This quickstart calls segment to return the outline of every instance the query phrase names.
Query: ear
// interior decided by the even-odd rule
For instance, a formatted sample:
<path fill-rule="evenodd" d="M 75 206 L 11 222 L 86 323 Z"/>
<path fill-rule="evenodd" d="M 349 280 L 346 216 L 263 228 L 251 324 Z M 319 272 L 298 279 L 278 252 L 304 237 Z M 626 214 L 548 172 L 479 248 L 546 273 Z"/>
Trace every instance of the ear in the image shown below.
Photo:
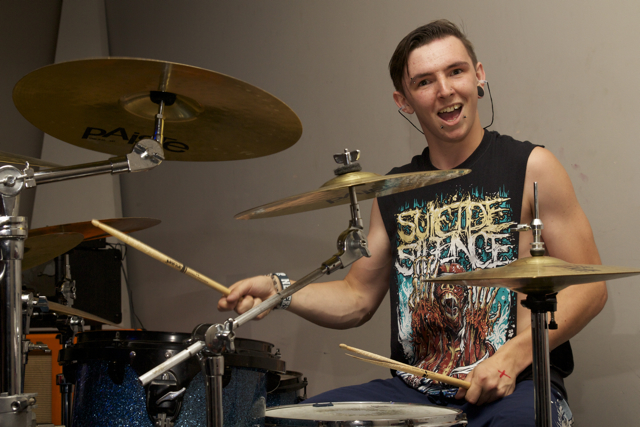
<path fill-rule="evenodd" d="M 476 66 L 476 74 L 477 80 L 486 80 L 486 76 L 482 63 L 478 62 Z M 482 83 L 481 86 L 484 87 L 484 83 Z"/>
<path fill-rule="evenodd" d="M 402 110 L 401 111 L 407 114 L 413 114 L 414 110 L 408 102 L 403 94 L 397 91 L 396 90 L 393 94 L 393 98 L 398 108 L 402 108 Z"/>

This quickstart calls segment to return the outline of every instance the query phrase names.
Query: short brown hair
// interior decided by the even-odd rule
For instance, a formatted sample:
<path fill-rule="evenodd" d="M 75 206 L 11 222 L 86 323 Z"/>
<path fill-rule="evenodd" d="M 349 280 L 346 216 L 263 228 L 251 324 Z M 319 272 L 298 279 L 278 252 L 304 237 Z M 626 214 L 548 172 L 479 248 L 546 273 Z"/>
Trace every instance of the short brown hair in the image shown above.
<path fill-rule="evenodd" d="M 463 32 L 453 23 L 445 19 L 439 19 L 431 22 L 414 30 L 401 40 L 391 58 L 389 65 L 390 76 L 397 91 L 404 94 L 402 79 L 407 66 L 409 56 L 412 51 L 429 43 L 435 40 L 451 36 L 458 38 L 463 44 L 473 63 L 474 67 L 477 65 L 477 59 L 472 44 Z"/>

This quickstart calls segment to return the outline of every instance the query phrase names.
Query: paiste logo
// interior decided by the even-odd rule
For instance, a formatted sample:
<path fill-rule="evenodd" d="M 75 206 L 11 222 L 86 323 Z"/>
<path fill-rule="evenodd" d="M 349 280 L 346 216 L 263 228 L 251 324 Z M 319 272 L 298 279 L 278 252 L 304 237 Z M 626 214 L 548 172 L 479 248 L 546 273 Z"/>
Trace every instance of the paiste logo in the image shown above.
<path fill-rule="evenodd" d="M 103 141 L 110 139 L 120 138 L 128 144 L 133 145 L 138 141 L 143 139 L 152 138 L 152 135 L 140 135 L 139 132 L 134 132 L 130 137 L 124 128 L 120 127 L 108 132 L 104 129 L 92 127 L 87 127 L 82 137 L 84 139 Z M 182 142 L 178 141 L 174 138 L 166 137 L 163 138 L 163 148 L 168 151 L 176 153 L 182 153 L 189 150 L 189 146 Z"/>

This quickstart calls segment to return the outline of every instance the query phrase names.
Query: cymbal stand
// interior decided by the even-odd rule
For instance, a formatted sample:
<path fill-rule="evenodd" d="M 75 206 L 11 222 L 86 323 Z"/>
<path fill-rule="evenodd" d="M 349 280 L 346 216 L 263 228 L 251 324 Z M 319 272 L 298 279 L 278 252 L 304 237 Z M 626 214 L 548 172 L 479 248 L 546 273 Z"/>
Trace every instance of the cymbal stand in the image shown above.
<path fill-rule="evenodd" d="M 19 195 L 25 184 L 23 180 L 16 178 L 21 173 L 14 166 L 2 166 L 0 170 L 0 193 L 1 197 L 0 212 L 0 267 L 2 271 L 0 278 L 0 323 L 2 327 L 2 335 L 0 341 L 1 364 L 0 412 L 0 426 L 25 426 L 35 424 L 35 413 L 31 412 L 35 402 L 35 394 L 23 394 L 22 362 L 23 352 L 22 295 L 21 268 L 24 251 L 24 241 L 27 236 L 27 218 L 17 216 L 19 201 Z"/>
<path fill-rule="evenodd" d="M 522 305 L 531 310 L 532 348 L 533 364 L 535 422 L 537 427 L 552 427 L 550 373 L 548 329 L 557 329 L 554 314 L 557 308 L 556 294 L 537 294 L 528 294 L 526 300 L 522 301 Z M 538 184 L 534 182 L 534 217 L 530 225 L 524 224 L 519 224 L 511 231 L 524 231 L 533 230 L 533 240 L 530 251 L 532 257 L 543 256 L 545 252 L 544 243 L 541 238 L 543 223 L 539 218 L 538 197 Z M 551 320 L 547 326 L 547 312 L 551 313 Z"/>
<path fill-rule="evenodd" d="M 76 297 L 76 289 L 75 280 L 72 279 L 70 268 L 69 253 L 56 257 L 55 262 L 56 295 L 57 295 L 59 303 L 72 307 Z"/>
<path fill-rule="evenodd" d="M 76 289 L 75 282 L 72 278 L 69 257 L 69 253 L 56 257 L 55 279 L 56 277 L 56 293 L 58 297 L 58 302 L 66 305 L 72 307 L 76 297 Z M 60 333 L 59 338 L 60 343 L 63 348 L 67 348 L 72 346 L 76 335 L 84 330 L 84 319 L 77 316 L 59 316 L 56 321 L 56 326 Z M 71 426 L 72 418 L 72 403 L 74 383 L 68 381 L 64 373 L 56 375 L 56 384 L 60 387 L 61 401 L 61 423 L 66 426 Z"/>
<path fill-rule="evenodd" d="M 84 319 L 77 316 L 58 316 L 56 323 L 56 327 L 60 333 L 59 340 L 63 348 L 67 348 L 72 346 L 76 335 L 84 331 Z M 64 373 L 56 375 L 56 384 L 60 387 L 61 399 L 61 423 L 66 426 L 71 426 L 72 420 L 72 403 L 74 384 L 73 382 L 69 382 Z"/>
<path fill-rule="evenodd" d="M 234 319 L 230 318 L 224 324 L 198 325 L 192 333 L 191 346 L 139 377 L 140 382 L 144 387 L 155 378 L 182 362 L 197 354 L 200 359 L 206 379 L 207 397 L 207 427 L 222 427 L 223 422 L 222 385 L 222 376 L 224 372 L 224 361 L 222 353 L 225 349 L 231 352 L 235 351 L 234 339 L 236 329 L 261 314 L 279 305 L 281 301 L 295 293 L 324 275 L 330 274 L 353 263 L 364 256 L 369 257 L 370 253 L 366 237 L 363 232 L 363 225 L 355 191 L 355 187 L 348 187 L 351 201 L 351 218 L 348 229 L 342 232 L 337 241 L 338 253 L 322 263 L 321 267 L 313 271 L 287 288 L 280 291 L 260 304 Z"/>
<path fill-rule="evenodd" d="M 97 175 L 147 171 L 159 165 L 164 159 L 164 152 L 162 148 L 163 110 L 165 103 L 161 95 L 159 105 L 159 112 L 156 116 L 154 139 L 143 139 L 136 143 L 129 154 L 104 161 L 48 169 L 36 172 L 27 164 L 23 171 L 9 165 L 0 167 L 0 328 L 0 425 L 7 427 L 30 426 L 35 425 L 35 413 L 31 411 L 35 401 L 35 394 L 23 394 L 22 368 L 23 346 L 22 305 L 21 296 L 22 282 L 21 278 L 24 243 L 28 233 L 28 225 L 26 217 L 18 217 L 19 195 L 23 189 L 46 183 Z"/>

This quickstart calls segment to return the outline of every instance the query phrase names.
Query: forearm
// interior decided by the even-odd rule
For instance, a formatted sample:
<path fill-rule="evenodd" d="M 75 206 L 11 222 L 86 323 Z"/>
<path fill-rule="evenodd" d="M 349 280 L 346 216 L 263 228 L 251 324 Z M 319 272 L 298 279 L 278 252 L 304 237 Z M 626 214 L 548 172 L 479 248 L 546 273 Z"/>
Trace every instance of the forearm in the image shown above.
<path fill-rule="evenodd" d="M 300 291 L 294 294 L 288 311 L 292 312 L 305 319 L 323 327 L 338 329 L 346 329 L 359 326 L 369 320 L 380 303 L 371 300 L 361 293 L 353 289 L 347 280 L 310 284 Z"/>
<path fill-rule="evenodd" d="M 555 318 L 558 328 L 548 330 L 550 351 L 572 338 L 584 328 L 603 308 L 607 298 L 606 286 L 604 282 L 582 285 L 576 285 L 565 289 L 557 295 L 558 304 Z M 503 345 L 495 354 L 511 359 L 516 376 L 532 363 L 531 315 L 529 310 L 520 308 L 518 321 L 522 323 L 517 336 Z M 519 301 L 526 296 L 519 295 Z"/>

